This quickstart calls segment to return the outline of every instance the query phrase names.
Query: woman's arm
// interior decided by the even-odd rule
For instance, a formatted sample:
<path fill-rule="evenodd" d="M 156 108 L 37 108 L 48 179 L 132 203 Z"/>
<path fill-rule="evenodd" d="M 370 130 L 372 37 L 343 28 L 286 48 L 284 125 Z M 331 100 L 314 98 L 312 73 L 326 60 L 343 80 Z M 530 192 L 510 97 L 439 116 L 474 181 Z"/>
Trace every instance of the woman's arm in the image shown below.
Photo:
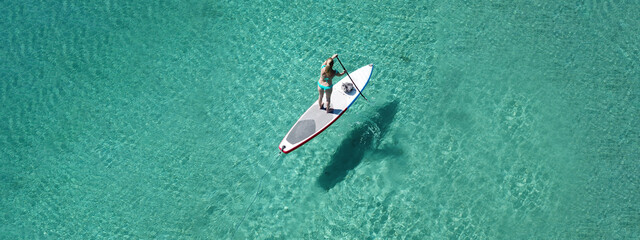
<path fill-rule="evenodd" d="M 341 76 L 345 74 L 346 72 L 346 70 L 345 70 L 341 73 L 340 74 L 337 70 L 335 73 L 336 76 Z M 334 54 L 331 58 L 332 60 L 338 57 L 338 54 Z"/>

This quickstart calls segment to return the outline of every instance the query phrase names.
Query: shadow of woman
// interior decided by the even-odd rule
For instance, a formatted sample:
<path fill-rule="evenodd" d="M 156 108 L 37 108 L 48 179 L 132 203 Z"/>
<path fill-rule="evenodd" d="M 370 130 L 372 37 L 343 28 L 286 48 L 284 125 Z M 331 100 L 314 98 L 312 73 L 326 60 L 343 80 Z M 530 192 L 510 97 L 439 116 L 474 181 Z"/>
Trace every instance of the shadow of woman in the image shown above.
<path fill-rule="evenodd" d="M 387 132 L 390 125 L 393 121 L 399 104 L 397 100 L 394 100 L 377 109 L 376 115 L 366 122 L 361 124 L 355 128 L 349 133 L 347 138 L 343 140 L 337 150 L 333 155 L 329 165 L 324 168 L 323 172 L 318 178 L 318 184 L 324 189 L 328 191 L 340 182 L 344 180 L 350 170 L 352 170 L 360 164 L 367 150 L 375 149 L 381 140 Z"/>

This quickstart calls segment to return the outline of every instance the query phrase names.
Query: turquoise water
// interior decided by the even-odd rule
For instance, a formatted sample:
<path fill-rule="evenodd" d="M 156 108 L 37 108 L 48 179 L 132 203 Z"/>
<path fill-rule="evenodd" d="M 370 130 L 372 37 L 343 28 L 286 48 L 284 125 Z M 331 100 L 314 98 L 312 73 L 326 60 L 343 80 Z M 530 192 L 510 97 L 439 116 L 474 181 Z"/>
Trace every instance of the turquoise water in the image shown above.
<path fill-rule="evenodd" d="M 640 237 L 640 37 L 640 4 L 636 1 L 519 2 L 499 1 L 488 2 L 362 1 L 339 2 L 267 1 L 250 5 L 228 1 L 16 1 L 0 3 L 0 165 L 0 238 L 5 239 L 177 239 L 569 239 L 630 239 Z M 335 52 L 350 71 L 373 62 L 376 67 L 370 84 L 364 92 L 369 101 L 360 98 L 340 120 L 310 143 L 288 155 L 279 155 L 278 144 L 300 114 L 317 98 L 318 66 Z"/>

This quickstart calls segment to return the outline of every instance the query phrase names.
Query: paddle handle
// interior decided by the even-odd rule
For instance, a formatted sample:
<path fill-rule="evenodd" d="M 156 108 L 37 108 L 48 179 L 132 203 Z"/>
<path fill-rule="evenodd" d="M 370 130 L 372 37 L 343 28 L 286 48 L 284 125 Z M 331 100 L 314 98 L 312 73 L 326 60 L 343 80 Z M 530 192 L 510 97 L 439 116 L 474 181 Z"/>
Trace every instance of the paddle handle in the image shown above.
<path fill-rule="evenodd" d="M 342 67 L 348 76 L 351 81 L 354 85 L 355 89 L 356 88 L 360 95 L 361 96 L 366 100 L 368 101 L 368 100 L 361 92 L 358 88 L 357 86 L 350 76 L 348 72 L 338 57 L 339 56 L 336 56 L 336 60 L 337 58 L 339 62 Z"/>

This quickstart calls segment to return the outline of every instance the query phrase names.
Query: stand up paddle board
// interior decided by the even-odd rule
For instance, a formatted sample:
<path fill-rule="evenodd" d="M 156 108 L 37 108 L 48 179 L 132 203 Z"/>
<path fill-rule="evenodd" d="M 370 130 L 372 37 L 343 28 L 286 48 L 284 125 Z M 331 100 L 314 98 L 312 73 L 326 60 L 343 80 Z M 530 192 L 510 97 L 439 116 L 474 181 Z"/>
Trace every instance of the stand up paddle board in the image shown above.
<path fill-rule="evenodd" d="M 357 89 L 364 90 L 370 79 L 373 69 L 373 63 L 360 68 L 346 76 L 346 75 L 339 81 L 333 85 L 333 90 L 331 96 L 331 107 L 334 109 L 332 113 L 327 113 L 325 109 L 320 109 L 318 103 L 317 98 L 306 111 L 297 121 L 289 131 L 279 145 L 279 149 L 284 153 L 288 153 L 303 145 L 318 135 L 332 124 L 350 107 L 360 94 Z M 349 92 L 343 90 L 342 85 L 346 83 L 352 83 L 348 76 L 350 76 L 357 88 Z"/>

